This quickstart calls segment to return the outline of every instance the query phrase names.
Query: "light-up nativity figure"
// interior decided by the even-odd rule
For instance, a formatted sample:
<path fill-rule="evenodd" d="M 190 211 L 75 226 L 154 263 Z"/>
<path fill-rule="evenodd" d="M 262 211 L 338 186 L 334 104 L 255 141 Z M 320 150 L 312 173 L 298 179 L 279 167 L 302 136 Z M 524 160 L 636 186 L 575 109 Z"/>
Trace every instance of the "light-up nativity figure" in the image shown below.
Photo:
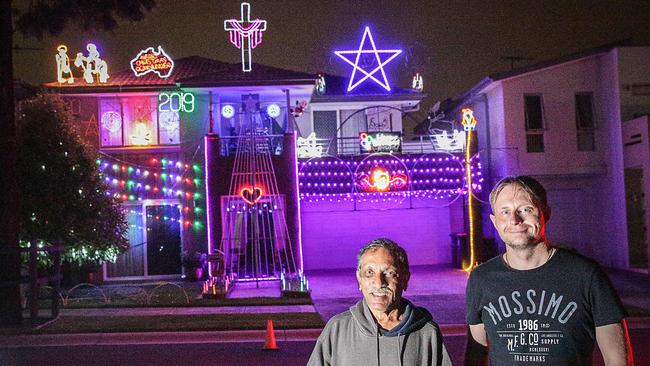
<path fill-rule="evenodd" d="M 67 46 L 63 45 L 59 45 L 57 48 L 58 53 L 55 56 L 56 63 L 57 67 L 57 81 L 60 83 L 74 83 L 74 78 L 71 71 L 70 64 L 70 60 L 67 54 Z"/>
<path fill-rule="evenodd" d="M 109 77 L 107 62 L 101 59 L 99 53 L 95 44 L 89 43 L 87 46 L 88 56 L 84 56 L 81 52 L 77 53 L 74 65 L 83 69 L 83 76 L 86 83 L 94 83 L 94 77 L 97 76 L 100 83 L 106 83 Z"/>
<path fill-rule="evenodd" d="M 282 292 L 299 292 L 307 290 L 307 284 L 299 265 L 296 249 L 299 244 L 292 241 L 287 222 L 291 205 L 289 192 L 283 192 L 276 176 L 276 171 L 281 169 L 274 158 L 281 138 L 273 135 L 274 129 L 265 125 L 265 116 L 275 114 L 274 107 L 260 110 L 259 95 L 255 94 L 241 95 L 242 102 L 237 113 L 233 113 L 233 109 L 228 109 L 226 115 L 234 117 L 237 132 L 236 143 L 229 188 L 226 195 L 221 195 L 221 239 L 215 252 L 220 254 L 217 268 L 211 268 L 211 280 L 207 281 L 204 287 L 204 295 L 208 297 L 217 296 L 225 296 L 232 284 L 247 282 L 255 282 L 257 287 L 260 281 L 279 281 Z M 288 154 L 293 150 L 286 150 L 282 154 Z"/>

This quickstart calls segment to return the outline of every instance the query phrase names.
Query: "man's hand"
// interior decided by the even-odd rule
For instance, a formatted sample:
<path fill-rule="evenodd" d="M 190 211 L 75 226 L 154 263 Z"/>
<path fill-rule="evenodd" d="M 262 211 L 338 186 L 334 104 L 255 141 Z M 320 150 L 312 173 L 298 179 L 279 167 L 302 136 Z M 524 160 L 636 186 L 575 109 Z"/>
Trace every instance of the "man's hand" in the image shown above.
<path fill-rule="evenodd" d="M 473 325 L 469 325 L 469 328 L 472 336 L 476 342 L 486 347 L 487 347 L 487 335 L 484 326 L 485 325 L 481 323 L 479 324 Z"/>
<path fill-rule="evenodd" d="M 611 324 L 603 326 L 596 327 L 596 338 L 598 346 L 600 348 L 606 366 L 634 366 L 630 342 L 627 333 L 627 326 L 625 320 L 620 323 Z"/>

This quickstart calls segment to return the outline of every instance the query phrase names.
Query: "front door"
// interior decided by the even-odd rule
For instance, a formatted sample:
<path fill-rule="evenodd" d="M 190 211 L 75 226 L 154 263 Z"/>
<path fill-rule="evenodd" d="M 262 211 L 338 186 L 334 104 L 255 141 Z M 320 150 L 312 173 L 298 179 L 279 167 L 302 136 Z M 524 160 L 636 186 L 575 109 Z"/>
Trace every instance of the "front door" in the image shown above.
<path fill-rule="evenodd" d="M 117 257 L 115 263 L 107 263 L 105 269 L 106 279 L 138 279 L 156 276 L 173 276 L 181 274 L 181 225 L 182 221 L 178 204 L 160 204 L 150 205 L 129 205 L 125 206 L 129 228 L 128 232 L 129 248 Z"/>

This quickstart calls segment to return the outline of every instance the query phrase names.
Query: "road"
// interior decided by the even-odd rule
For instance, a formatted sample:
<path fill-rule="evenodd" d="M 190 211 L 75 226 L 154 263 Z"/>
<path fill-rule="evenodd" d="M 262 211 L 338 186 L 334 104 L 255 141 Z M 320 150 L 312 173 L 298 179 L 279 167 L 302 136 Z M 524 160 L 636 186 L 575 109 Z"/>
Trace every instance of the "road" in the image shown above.
<path fill-rule="evenodd" d="M 56 365 L 74 366 L 79 365 L 104 366 L 151 366 L 158 365 L 162 366 L 251 365 L 282 366 L 305 365 L 315 342 L 311 341 L 278 341 L 279 351 L 263 351 L 261 342 L 227 343 L 134 344 L 122 345 L 31 346 L 27 345 L 0 349 L 0 366 L 25 366 Z M 636 366 L 650 365 L 650 328 L 638 328 L 630 330 L 634 350 Z M 446 344 L 455 365 L 463 365 L 466 337 L 463 335 L 445 336 Z M 597 359 L 593 365 L 602 365 L 602 360 Z"/>

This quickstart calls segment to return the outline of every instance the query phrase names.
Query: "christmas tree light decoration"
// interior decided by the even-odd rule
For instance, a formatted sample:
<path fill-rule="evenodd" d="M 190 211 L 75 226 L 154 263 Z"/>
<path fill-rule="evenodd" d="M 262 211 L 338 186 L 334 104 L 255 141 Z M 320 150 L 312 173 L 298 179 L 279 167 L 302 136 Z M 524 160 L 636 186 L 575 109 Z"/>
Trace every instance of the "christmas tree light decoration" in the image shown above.
<path fill-rule="evenodd" d="M 223 105 L 221 109 L 221 114 L 224 118 L 228 119 L 232 118 L 235 114 L 235 109 L 232 105 L 226 104 L 227 105 Z"/>
<path fill-rule="evenodd" d="M 166 53 L 160 45 L 156 52 L 152 46 L 140 51 L 136 57 L 130 61 L 130 66 L 136 77 L 140 77 L 149 73 L 155 73 L 160 78 L 166 78 L 170 76 L 174 67 L 174 61 Z"/>
<path fill-rule="evenodd" d="M 119 132 L 122 126 L 122 118 L 120 114 L 114 111 L 109 111 L 102 114 L 101 121 L 102 127 L 107 130 L 112 134 Z"/>
<path fill-rule="evenodd" d="M 402 50 L 396 49 L 378 50 L 376 46 L 369 28 L 366 26 L 358 50 L 335 51 L 334 53 L 340 58 L 353 67 L 347 91 L 349 92 L 353 90 L 367 79 L 371 79 L 388 91 L 391 91 L 384 68 L 392 60 L 402 53 Z M 372 56 L 373 61 L 370 66 L 365 65 L 369 58 L 361 56 Z M 381 76 L 383 81 L 374 76 L 377 72 L 381 72 Z M 370 43 L 371 49 L 366 46 L 367 39 Z M 358 77 L 357 72 L 366 75 Z M 369 68 L 371 71 L 367 71 L 363 68 Z M 382 61 L 382 55 L 384 58 Z"/>
<path fill-rule="evenodd" d="M 83 76 L 86 83 L 94 83 L 95 79 L 95 75 L 98 77 L 99 83 L 106 83 L 109 77 L 107 62 L 101 59 L 99 53 L 95 44 L 89 43 L 86 47 L 89 56 L 84 56 L 81 52 L 77 53 L 74 65 L 83 69 Z"/>
<path fill-rule="evenodd" d="M 281 109 L 279 105 L 274 103 L 269 105 L 268 105 L 266 109 L 267 113 L 271 118 L 275 118 L 279 117 L 281 113 Z"/>
<path fill-rule="evenodd" d="M 68 50 L 66 45 L 60 45 L 56 47 L 58 52 L 55 56 L 56 63 L 57 67 L 57 81 L 60 83 L 74 83 L 74 78 L 71 71 L 70 64 L 70 60 L 67 54 L 67 50 Z"/>
<path fill-rule="evenodd" d="M 252 59 L 251 50 L 257 47 L 262 41 L 262 34 L 266 30 L 267 24 L 266 20 L 255 19 L 251 21 L 250 14 L 250 3 L 243 2 L 241 5 L 240 19 L 228 19 L 224 21 L 224 30 L 228 31 L 230 42 L 236 47 L 241 50 L 242 70 L 249 73 L 252 69 Z"/>

